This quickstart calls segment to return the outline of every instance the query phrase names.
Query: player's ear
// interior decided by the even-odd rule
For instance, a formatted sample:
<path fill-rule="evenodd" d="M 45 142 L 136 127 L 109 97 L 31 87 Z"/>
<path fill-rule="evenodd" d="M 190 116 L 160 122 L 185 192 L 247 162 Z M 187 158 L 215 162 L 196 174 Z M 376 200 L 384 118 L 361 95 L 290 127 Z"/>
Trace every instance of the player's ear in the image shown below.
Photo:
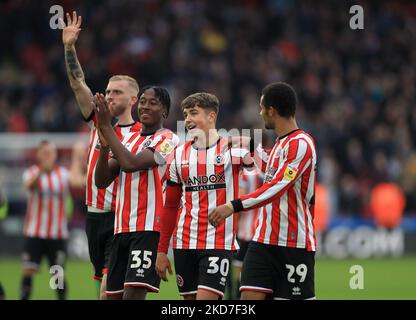
<path fill-rule="evenodd" d="M 269 117 L 273 117 L 273 116 L 277 115 L 277 110 L 273 107 L 267 107 L 267 113 Z"/>
<path fill-rule="evenodd" d="M 217 119 L 217 114 L 213 111 L 211 111 L 208 115 L 208 117 L 210 121 L 210 122 L 215 123 Z"/>
<path fill-rule="evenodd" d="M 131 96 L 131 100 L 133 106 L 134 105 L 138 102 L 138 97 L 136 95 L 132 95 L 134 96 Z"/>
<path fill-rule="evenodd" d="M 163 108 L 162 117 L 165 119 L 167 119 L 168 115 L 168 112 L 166 107 L 164 105 Z"/>

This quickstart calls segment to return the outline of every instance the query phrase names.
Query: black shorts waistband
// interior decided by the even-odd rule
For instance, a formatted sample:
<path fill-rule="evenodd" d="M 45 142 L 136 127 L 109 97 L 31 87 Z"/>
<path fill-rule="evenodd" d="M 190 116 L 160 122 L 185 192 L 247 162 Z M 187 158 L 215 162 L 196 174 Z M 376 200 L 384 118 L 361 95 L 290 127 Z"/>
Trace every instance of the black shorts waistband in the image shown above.
<path fill-rule="evenodd" d="M 88 217 L 95 218 L 108 217 L 112 217 L 116 214 L 115 213 L 114 211 L 98 212 L 92 212 L 88 211 L 87 214 Z"/>

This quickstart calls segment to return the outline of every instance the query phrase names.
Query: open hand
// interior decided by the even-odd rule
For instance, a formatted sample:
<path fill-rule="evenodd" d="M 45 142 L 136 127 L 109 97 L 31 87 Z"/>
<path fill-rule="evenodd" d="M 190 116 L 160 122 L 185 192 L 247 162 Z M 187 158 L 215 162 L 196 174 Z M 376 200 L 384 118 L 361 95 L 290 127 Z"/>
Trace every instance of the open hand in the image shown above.
<path fill-rule="evenodd" d="M 92 106 L 97 118 L 97 126 L 99 129 L 103 129 L 105 127 L 111 127 L 112 114 L 111 113 L 109 109 L 108 104 L 103 94 L 96 93 L 93 99 Z"/>
<path fill-rule="evenodd" d="M 155 266 L 156 271 L 160 278 L 164 281 L 168 281 L 168 280 L 166 273 L 166 269 L 172 276 L 172 270 L 170 261 L 166 254 L 167 253 L 159 252 L 157 255 L 156 264 L 156 268 Z"/>
<path fill-rule="evenodd" d="M 82 17 L 77 15 L 76 11 L 73 11 L 72 17 L 72 19 L 70 14 L 66 13 L 67 20 L 67 24 L 66 25 L 63 19 L 58 20 L 64 27 L 62 36 L 63 44 L 66 46 L 70 46 L 74 45 L 77 40 L 79 33 L 81 30 Z"/>

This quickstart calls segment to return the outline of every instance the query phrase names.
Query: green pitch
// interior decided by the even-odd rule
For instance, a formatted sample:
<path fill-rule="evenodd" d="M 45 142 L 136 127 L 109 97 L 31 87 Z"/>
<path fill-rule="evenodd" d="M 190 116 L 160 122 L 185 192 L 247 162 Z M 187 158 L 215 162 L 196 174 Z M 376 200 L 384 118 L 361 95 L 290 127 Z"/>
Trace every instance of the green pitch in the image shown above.
<path fill-rule="evenodd" d="M 416 265 L 416 256 L 397 259 L 343 260 L 316 259 L 316 294 L 318 299 L 416 299 L 416 279 L 415 275 Z M 85 261 L 71 260 L 67 262 L 66 274 L 68 285 L 68 299 L 96 299 L 96 288 L 91 276 L 92 270 L 90 263 Z M 6 299 L 18 299 L 21 267 L 19 259 L 0 259 L 0 280 L 6 292 Z M 45 262 L 40 272 L 34 279 L 34 285 L 32 299 L 41 299 L 50 300 L 56 298 L 54 290 L 49 288 L 50 273 Z M 169 282 L 161 282 L 160 294 L 148 294 L 148 299 L 180 299 L 175 281 L 175 277 L 171 276 Z M 359 265 L 363 268 L 364 274 L 363 289 L 350 289 L 350 280 L 355 275 L 350 273 L 350 268 L 355 265 Z"/>

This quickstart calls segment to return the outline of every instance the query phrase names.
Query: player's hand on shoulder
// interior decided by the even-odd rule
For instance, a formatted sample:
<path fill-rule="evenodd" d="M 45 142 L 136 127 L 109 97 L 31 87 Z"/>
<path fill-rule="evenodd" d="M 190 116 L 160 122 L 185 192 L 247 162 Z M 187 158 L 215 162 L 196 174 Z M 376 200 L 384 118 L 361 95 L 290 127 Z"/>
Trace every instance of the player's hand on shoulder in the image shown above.
<path fill-rule="evenodd" d="M 164 281 L 168 281 L 167 275 L 166 274 L 166 270 L 168 270 L 169 274 L 173 275 L 172 274 L 171 264 L 169 258 L 168 258 L 166 253 L 160 252 L 158 252 L 156 262 L 156 271 L 160 278 Z"/>
<path fill-rule="evenodd" d="M 63 31 L 62 37 L 63 43 L 66 46 L 70 46 L 74 45 L 77 40 L 79 33 L 81 30 L 82 17 L 77 15 L 76 11 L 73 11 L 72 15 L 72 19 L 70 13 L 66 13 L 67 22 L 66 25 L 63 19 L 62 20 L 61 18 L 59 22 L 64 26 Z"/>

